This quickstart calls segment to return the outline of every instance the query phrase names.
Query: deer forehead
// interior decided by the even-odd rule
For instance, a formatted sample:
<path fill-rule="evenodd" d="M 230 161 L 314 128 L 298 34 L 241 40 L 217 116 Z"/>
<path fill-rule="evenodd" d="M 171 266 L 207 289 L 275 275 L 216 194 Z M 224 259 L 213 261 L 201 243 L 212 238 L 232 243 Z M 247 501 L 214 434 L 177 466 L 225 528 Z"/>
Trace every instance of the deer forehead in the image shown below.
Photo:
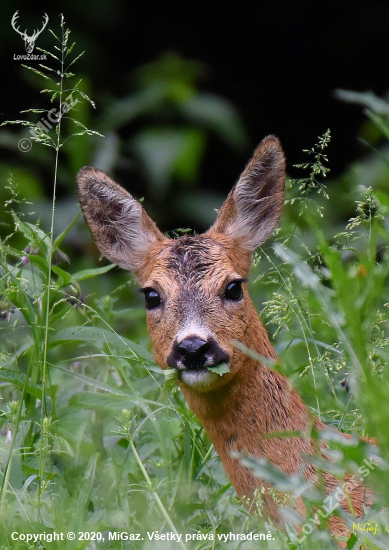
<path fill-rule="evenodd" d="M 157 285 L 163 290 L 176 294 L 177 292 L 196 293 L 200 291 L 207 293 L 207 289 L 212 293 L 221 290 L 227 281 L 247 276 L 248 267 L 247 262 L 242 261 L 242 257 L 234 248 L 233 243 L 221 242 L 206 235 L 194 235 L 166 241 L 155 250 L 151 251 L 146 268 L 143 272 L 141 278 L 143 287 Z"/>

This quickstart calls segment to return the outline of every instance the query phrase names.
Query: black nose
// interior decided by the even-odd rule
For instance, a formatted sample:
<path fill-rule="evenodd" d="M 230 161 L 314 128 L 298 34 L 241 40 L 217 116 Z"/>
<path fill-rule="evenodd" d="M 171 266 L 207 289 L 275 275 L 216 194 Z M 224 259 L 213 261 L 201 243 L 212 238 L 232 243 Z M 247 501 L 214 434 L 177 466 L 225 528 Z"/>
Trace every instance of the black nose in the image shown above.
<path fill-rule="evenodd" d="M 191 358 L 200 357 L 206 350 L 209 346 L 209 343 L 206 341 L 196 337 L 189 337 L 177 344 L 177 350 L 182 354 L 184 358 Z"/>
<path fill-rule="evenodd" d="M 220 347 L 214 339 L 204 340 L 196 336 L 190 336 L 175 344 L 171 353 L 168 358 L 168 365 L 174 368 L 201 369 L 229 361 L 229 356 Z"/>

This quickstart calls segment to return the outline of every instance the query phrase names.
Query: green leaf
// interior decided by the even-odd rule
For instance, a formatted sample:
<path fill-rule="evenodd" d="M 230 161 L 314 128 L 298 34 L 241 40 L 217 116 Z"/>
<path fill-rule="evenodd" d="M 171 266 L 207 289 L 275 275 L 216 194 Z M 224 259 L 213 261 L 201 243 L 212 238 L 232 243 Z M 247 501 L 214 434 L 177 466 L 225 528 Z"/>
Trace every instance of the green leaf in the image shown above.
<path fill-rule="evenodd" d="M 83 270 L 76 273 L 72 275 L 72 280 L 77 281 L 79 281 L 91 278 L 105 273 L 113 269 L 117 265 L 113 264 L 109 264 L 109 265 L 97 268 Z"/>
<path fill-rule="evenodd" d="M 248 140 L 241 118 L 233 105 L 223 98 L 209 93 L 198 93 L 181 104 L 180 108 L 187 119 L 194 123 L 214 132 L 222 139 L 237 150 L 242 150 L 247 146 Z"/>
<path fill-rule="evenodd" d="M 382 206 L 384 206 L 387 211 L 389 211 L 389 195 L 381 191 L 376 191 L 375 194 L 379 201 Z"/>
<path fill-rule="evenodd" d="M 259 458 L 252 455 L 244 455 L 233 451 L 232 456 L 238 459 L 242 466 L 249 469 L 256 477 L 267 480 L 273 485 L 275 489 L 282 491 L 302 491 L 303 487 L 310 488 L 310 483 L 304 480 L 302 469 L 294 475 L 288 475 L 275 466 L 269 461 L 263 458 Z"/>
<path fill-rule="evenodd" d="M 178 373 L 177 369 L 173 368 L 169 368 L 162 371 L 166 381 L 168 381 L 172 380 L 175 382 L 176 382 L 178 377 Z"/>
<path fill-rule="evenodd" d="M 57 266 L 52 266 L 52 271 L 59 277 L 58 282 L 59 287 L 64 287 L 69 285 L 72 279 L 72 275 L 64 270 L 60 268 Z"/>
<path fill-rule="evenodd" d="M 349 540 L 348 540 L 346 548 L 350 550 L 354 548 L 357 541 L 358 541 L 358 537 L 353 533 L 351 533 Z"/>
<path fill-rule="evenodd" d="M 68 378 L 70 376 L 80 381 L 84 384 L 91 386 L 94 388 L 108 392 L 112 394 L 124 397 L 129 398 L 128 394 L 110 385 L 86 376 L 75 371 L 70 370 L 62 367 L 57 364 L 52 364 L 51 367 L 61 371 L 61 372 L 65 373 Z"/>
<path fill-rule="evenodd" d="M 142 90 L 130 96 L 123 99 L 112 102 L 103 115 L 101 121 L 101 127 L 105 128 L 107 132 L 119 129 L 133 120 L 141 116 L 156 111 L 164 102 L 165 92 L 163 87 L 157 83 L 151 86 L 148 86 L 146 90 Z"/>
<path fill-rule="evenodd" d="M 53 252 L 59 247 L 64 238 L 68 233 L 70 230 L 74 225 L 78 219 L 81 213 L 80 211 L 66 228 L 55 240 L 53 244 Z"/>
<path fill-rule="evenodd" d="M 46 277 L 47 271 L 48 271 L 48 267 L 47 256 L 45 257 L 39 256 L 39 255 L 32 252 L 25 253 L 25 258 L 32 264 L 38 266 L 41 273 L 42 274 Z"/>
<path fill-rule="evenodd" d="M 335 96 L 342 101 L 349 103 L 352 103 L 364 106 L 365 107 L 380 115 L 389 115 L 389 103 L 376 95 L 372 91 L 362 92 L 358 92 L 341 89 L 337 89 L 335 92 Z"/>
<path fill-rule="evenodd" d="M 48 235 L 43 231 L 36 225 L 26 222 L 22 221 L 14 211 L 12 211 L 11 214 L 13 218 L 15 227 L 16 230 L 21 232 L 25 236 L 28 241 L 32 241 L 43 253 L 43 254 L 47 254 L 48 246 Z"/>
<path fill-rule="evenodd" d="M 168 369 L 161 371 L 165 377 L 165 381 L 161 392 L 160 401 L 165 401 L 170 395 L 177 382 L 178 377 L 178 373 L 177 369 L 173 368 Z"/>
<path fill-rule="evenodd" d="M 64 329 L 53 335 L 50 345 L 52 347 L 56 346 L 66 341 L 79 340 L 94 343 L 100 347 L 105 344 L 112 345 L 119 349 L 124 353 L 132 352 L 137 358 L 143 359 L 147 362 L 154 364 L 153 356 L 144 348 L 128 339 L 120 336 L 114 332 L 102 328 L 86 326 L 81 327 L 71 327 Z"/>
<path fill-rule="evenodd" d="M 161 196 L 166 192 L 171 183 L 174 175 L 191 182 L 195 180 L 198 174 L 205 144 L 205 136 L 203 131 L 188 127 L 172 127 L 168 128 L 158 127 L 150 127 L 139 132 L 132 141 L 132 147 L 141 160 L 155 191 Z"/>
<path fill-rule="evenodd" d="M 175 162 L 174 172 L 177 176 L 185 181 L 194 182 L 198 179 L 200 169 L 200 165 L 203 158 L 206 144 L 206 137 L 204 132 L 197 129 L 189 129 L 183 137 L 180 152 Z"/>
<path fill-rule="evenodd" d="M 246 355 L 259 363 L 263 364 L 270 368 L 276 367 L 277 363 L 273 358 L 265 357 L 251 349 L 247 346 L 238 340 L 232 339 L 232 342 L 234 346 Z"/>
<path fill-rule="evenodd" d="M 0 367 L 0 380 L 12 384 L 17 387 L 21 390 L 25 387 L 27 392 L 37 398 L 42 399 L 42 387 L 27 381 L 26 385 L 26 376 L 13 370 L 2 367 Z"/>
<path fill-rule="evenodd" d="M 220 364 L 211 367 L 207 367 L 208 370 L 213 372 L 221 376 L 224 374 L 229 373 L 230 371 L 229 367 L 224 363 L 220 363 Z"/>
<path fill-rule="evenodd" d="M 305 261 L 301 260 L 299 256 L 294 252 L 285 246 L 277 242 L 274 245 L 274 250 L 277 255 L 281 258 L 281 260 L 291 265 L 294 273 L 298 280 L 304 285 L 313 290 L 319 288 L 320 284 L 320 279 L 316 273 L 311 269 Z"/>
<path fill-rule="evenodd" d="M 381 116 L 377 115 L 371 111 L 370 110 L 366 110 L 366 114 L 371 121 L 379 128 L 385 137 L 389 140 L 389 127 L 387 123 Z"/>
<path fill-rule="evenodd" d="M 37 319 L 37 316 L 33 307 L 30 297 L 27 292 L 22 290 L 22 289 L 18 280 L 16 285 L 20 288 L 9 289 L 7 293 L 9 300 L 17 307 L 24 317 L 32 330 L 34 330 Z"/>
<path fill-rule="evenodd" d="M 78 393 L 72 396 L 69 401 L 69 405 L 72 406 L 97 410 L 105 410 L 109 409 L 115 411 L 126 409 L 128 410 L 131 400 L 130 396 L 113 395 L 108 393 L 86 392 Z"/>

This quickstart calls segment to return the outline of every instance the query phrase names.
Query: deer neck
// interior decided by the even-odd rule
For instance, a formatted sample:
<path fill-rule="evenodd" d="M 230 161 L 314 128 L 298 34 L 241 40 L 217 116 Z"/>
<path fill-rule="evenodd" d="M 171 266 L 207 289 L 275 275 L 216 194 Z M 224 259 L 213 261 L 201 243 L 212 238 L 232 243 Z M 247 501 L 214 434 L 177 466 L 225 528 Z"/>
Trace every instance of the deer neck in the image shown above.
<path fill-rule="evenodd" d="M 229 382 L 214 391 L 201 393 L 182 386 L 182 390 L 190 408 L 195 412 L 211 439 L 222 461 L 227 474 L 239 495 L 243 496 L 251 494 L 255 488 L 261 484 L 247 469 L 242 467 L 235 458 L 230 457 L 233 451 L 265 458 L 287 473 L 292 474 L 298 471 L 303 461 L 300 453 L 309 451 L 310 444 L 308 440 L 300 437 L 275 438 L 269 437 L 271 432 L 298 431 L 305 432 L 308 427 L 308 417 L 306 409 L 301 399 L 291 386 L 287 378 L 278 372 L 263 365 L 243 354 L 237 354 L 240 364 L 236 374 Z M 247 334 L 246 345 L 263 356 L 275 359 L 276 355 L 265 330 L 257 316 L 256 321 L 250 324 Z"/>

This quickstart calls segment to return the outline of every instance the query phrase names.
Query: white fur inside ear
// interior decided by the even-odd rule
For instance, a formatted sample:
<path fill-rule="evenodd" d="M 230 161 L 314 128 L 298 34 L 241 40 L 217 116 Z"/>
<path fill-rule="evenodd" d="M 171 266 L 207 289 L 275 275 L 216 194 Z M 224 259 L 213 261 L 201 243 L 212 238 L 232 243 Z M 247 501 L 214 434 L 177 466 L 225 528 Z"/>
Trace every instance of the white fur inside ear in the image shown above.
<path fill-rule="evenodd" d="M 114 237 L 111 241 L 112 247 L 112 251 L 108 250 L 107 253 L 115 256 L 115 262 L 122 267 L 129 269 L 133 269 L 137 263 L 137 259 L 155 242 L 155 237 L 151 234 L 145 231 L 142 222 L 142 208 L 138 201 L 130 197 L 124 197 L 118 194 L 111 188 L 104 186 L 99 189 L 99 194 L 102 199 L 104 219 L 102 225 L 102 229 L 105 227 L 108 233 Z"/>
<path fill-rule="evenodd" d="M 138 270 L 144 261 L 149 249 L 156 241 L 164 238 L 154 223 L 147 215 L 138 201 L 101 171 L 86 167 L 81 170 L 78 176 L 80 202 L 86 219 L 94 239 L 101 253 L 111 261 L 126 269 Z"/>
<path fill-rule="evenodd" d="M 269 136 L 260 143 L 235 186 L 230 193 L 220 210 L 214 225 L 209 229 L 209 234 L 223 234 L 233 239 L 238 239 L 241 247 L 247 251 L 253 251 L 267 240 L 277 226 L 282 213 L 284 198 L 285 176 L 285 158 L 279 140 L 274 136 Z"/>
<path fill-rule="evenodd" d="M 236 212 L 236 216 L 226 228 L 226 232 L 229 236 L 240 239 L 243 245 L 251 250 L 253 250 L 264 243 L 271 235 L 277 226 L 282 212 L 284 197 L 284 193 L 277 190 L 277 182 L 273 185 L 269 185 L 268 182 L 262 183 L 266 176 L 262 166 L 255 166 L 249 173 L 240 179 L 233 193 Z"/>

